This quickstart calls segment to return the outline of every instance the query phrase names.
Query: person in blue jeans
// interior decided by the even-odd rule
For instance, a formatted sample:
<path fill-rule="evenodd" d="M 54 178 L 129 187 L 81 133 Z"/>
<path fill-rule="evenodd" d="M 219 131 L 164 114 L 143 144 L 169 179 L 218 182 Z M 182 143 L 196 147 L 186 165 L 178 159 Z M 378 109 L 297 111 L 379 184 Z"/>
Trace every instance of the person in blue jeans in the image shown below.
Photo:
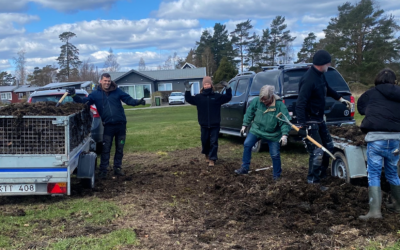
<path fill-rule="evenodd" d="M 287 137 L 291 127 L 288 124 L 277 119 L 276 115 L 282 112 L 286 117 L 290 118 L 287 108 L 280 98 L 280 97 L 274 94 L 275 89 L 274 86 L 266 85 L 261 88 L 259 96 L 253 99 L 247 110 L 243 120 L 243 125 L 241 130 L 241 134 L 244 134 L 250 124 L 252 125 L 244 143 L 244 148 L 241 168 L 235 171 L 236 174 L 245 174 L 249 173 L 252 150 L 252 148 L 258 140 L 262 139 L 268 143 L 269 147 L 269 151 L 273 165 L 273 179 L 278 180 L 281 176 L 282 169 L 281 169 L 280 146 L 285 146 L 287 143 Z"/>
<path fill-rule="evenodd" d="M 397 81 L 395 73 L 390 69 L 387 68 L 380 71 L 375 79 L 375 87 L 367 91 L 361 95 L 357 103 L 357 107 L 360 114 L 365 116 L 361 124 L 360 128 L 366 135 L 365 140 L 367 143 L 367 166 L 369 190 L 369 212 L 365 215 L 359 216 L 359 219 L 366 220 L 373 218 L 382 218 L 381 210 L 382 194 L 380 182 L 382 169 L 384 166 L 385 176 L 390 185 L 393 204 L 388 204 L 387 208 L 395 212 L 400 213 L 400 181 L 397 170 L 397 164 L 399 160 L 400 128 L 400 86 L 397 86 Z"/>

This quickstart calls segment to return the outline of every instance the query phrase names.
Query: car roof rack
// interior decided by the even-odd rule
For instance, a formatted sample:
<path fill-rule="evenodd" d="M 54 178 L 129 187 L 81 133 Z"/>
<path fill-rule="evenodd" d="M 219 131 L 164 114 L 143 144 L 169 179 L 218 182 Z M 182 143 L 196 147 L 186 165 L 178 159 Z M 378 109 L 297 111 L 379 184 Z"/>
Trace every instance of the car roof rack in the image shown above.
<path fill-rule="evenodd" d="M 253 75 L 257 74 L 253 71 L 247 71 L 245 72 L 239 73 L 234 77 L 245 75 Z"/>
<path fill-rule="evenodd" d="M 312 63 L 299 63 L 297 64 L 281 64 L 270 66 L 262 66 L 263 71 L 270 70 L 285 69 L 292 68 L 309 67 L 313 65 Z"/>

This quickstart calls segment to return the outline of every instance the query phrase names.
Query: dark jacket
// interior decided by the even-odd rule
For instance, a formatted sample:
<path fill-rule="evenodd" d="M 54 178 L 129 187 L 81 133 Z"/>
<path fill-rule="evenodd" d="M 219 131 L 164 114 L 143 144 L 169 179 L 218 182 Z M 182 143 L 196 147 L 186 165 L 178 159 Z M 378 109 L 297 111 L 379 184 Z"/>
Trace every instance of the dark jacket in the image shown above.
<path fill-rule="evenodd" d="M 227 89 L 225 94 L 214 93 L 211 89 L 205 90 L 201 93 L 194 96 L 191 95 L 190 91 L 185 91 L 185 100 L 189 103 L 197 106 L 198 116 L 198 121 L 201 127 L 219 127 L 220 125 L 221 117 L 220 113 L 221 105 L 230 101 L 232 97 L 232 92 L 231 88 Z"/>
<path fill-rule="evenodd" d="M 325 108 L 325 100 L 326 96 L 332 97 L 336 100 L 339 100 L 341 96 L 334 90 L 329 86 L 325 78 L 324 73 L 319 71 L 313 65 L 303 76 L 300 80 L 299 85 L 299 93 L 298 98 L 296 104 L 296 110 L 297 120 L 300 125 L 304 125 L 310 121 L 322 122 Z"/>
<path fill-rule="evenodd" d="M 75 102 L 82 103 L 86 103 L 89 105 L 95 104 L 98 112 L 101 118 L 104 125 L 125 123 L 127 122 L 124 110 L 121 101 L 128 105 L 134 106 L 139 105 L 139 100 L 133 99 L 130 95 L 119 89 L 115 83 L 112 83 L 108 92 L 105 92 L 101 87 L 101 85 L 98 86 L 96 90 L 89 94 L 88 97 L 82 98 L 76 95 L 73 98 Z"/>
<path fill-rule="evenodd" d="M 389 84 L 380 84 L 362 94 L 358 100 L 357 105 L 358 112 L 362 115 L 365 115 L 360 127 L 363 132 L 367 133 L 371 131 L 394 132 L 400 132 L 400 86 Z"/>

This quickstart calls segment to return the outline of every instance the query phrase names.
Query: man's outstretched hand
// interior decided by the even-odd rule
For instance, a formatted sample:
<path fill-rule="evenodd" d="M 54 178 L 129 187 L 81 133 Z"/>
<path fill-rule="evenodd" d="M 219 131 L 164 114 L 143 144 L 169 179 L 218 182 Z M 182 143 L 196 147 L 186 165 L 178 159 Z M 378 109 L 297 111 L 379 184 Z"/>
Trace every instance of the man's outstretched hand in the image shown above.
<path fill-rule="evenodd" d="M 66 88 L 66 92 L 68 93 L 68 96 L 72 96 L 72 98 L 75 94 L 76 93 L 75 88 L 71 88 L 73 87 L 69 88 Z"/>
<path fill-rule="evenodd" d="M 144 97 L 139 100 L 139 105 L 145 105 L 146 104 L 146 100 L 145 102 Z"/>

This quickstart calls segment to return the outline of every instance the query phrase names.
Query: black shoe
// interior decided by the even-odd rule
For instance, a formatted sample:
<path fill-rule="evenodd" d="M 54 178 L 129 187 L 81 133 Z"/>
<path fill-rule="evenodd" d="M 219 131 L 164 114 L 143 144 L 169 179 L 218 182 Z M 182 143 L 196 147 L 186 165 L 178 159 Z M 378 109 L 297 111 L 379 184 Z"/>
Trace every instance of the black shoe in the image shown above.
<path fill-rule="evenodd" d="M 103 180 L 107 179 L 107 172 L 103 171 L 99 173 L 98 178 Z"/>
<path fill-rule="evenodd" d="M 122 170 L 121 168 L 115 168 L 114 171 L 114 175 L 119 176 L 125 176 L 125 174 Z"/>
<path fill-rule="evenodd" d="M 249 170 L 249 169 L 241 167 L 241 168 L 234 171 L 236 173 L 234 174 L 240 175 L 244 175 L 248 174 Z"/>

